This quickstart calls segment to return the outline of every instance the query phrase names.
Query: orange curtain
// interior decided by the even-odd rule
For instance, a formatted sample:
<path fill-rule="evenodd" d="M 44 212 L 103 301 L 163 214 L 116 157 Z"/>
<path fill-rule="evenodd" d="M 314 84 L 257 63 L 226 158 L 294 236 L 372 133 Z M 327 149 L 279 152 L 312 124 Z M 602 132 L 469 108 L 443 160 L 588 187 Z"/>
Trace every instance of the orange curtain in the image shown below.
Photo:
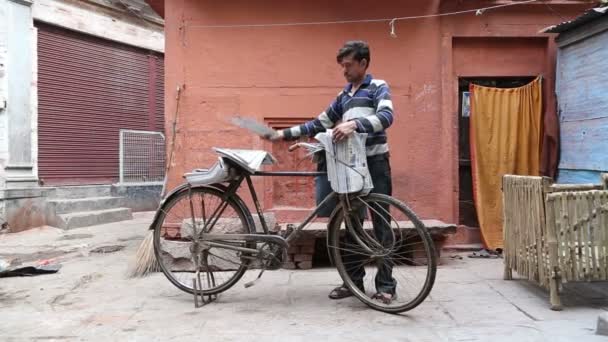
<path fill-rule="evenodd" d="M 541 78 L 539 77 L 523 87 L 506 89 L 493 88 L 470 85 L 471 99 L 470 135 L 474 199 L 483 240 L 488 249 L 503 248 L 501 183 L 503 174 L 538 175 L 540 170 L 540 160 L 542 145 L 542 99 Z"/>

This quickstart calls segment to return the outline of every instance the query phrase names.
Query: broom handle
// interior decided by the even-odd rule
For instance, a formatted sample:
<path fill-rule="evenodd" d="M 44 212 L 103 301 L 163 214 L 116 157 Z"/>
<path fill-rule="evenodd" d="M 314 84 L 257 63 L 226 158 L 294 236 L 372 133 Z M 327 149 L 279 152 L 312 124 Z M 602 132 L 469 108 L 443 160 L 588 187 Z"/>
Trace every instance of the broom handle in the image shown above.
<path fill-rule="evenodd" d="M 159 203 L 159 209 L 161 204 L 162 200 L 166 194 L 166 190 L 168 178 L 169 173 L 173 159 L 175 143 L 176 135 L 176 128 L 179 111 L 179 106 L 181 97 L 181 93 L 182 87 L 178 85 L 177 89 L 176 100 L 176 105 L 175 112 L 172 124 L 171 140 L 171 144 L 168 163 L 167 162 L 165 173 L 162 190 L 161 191 L 161 200 Z"/>

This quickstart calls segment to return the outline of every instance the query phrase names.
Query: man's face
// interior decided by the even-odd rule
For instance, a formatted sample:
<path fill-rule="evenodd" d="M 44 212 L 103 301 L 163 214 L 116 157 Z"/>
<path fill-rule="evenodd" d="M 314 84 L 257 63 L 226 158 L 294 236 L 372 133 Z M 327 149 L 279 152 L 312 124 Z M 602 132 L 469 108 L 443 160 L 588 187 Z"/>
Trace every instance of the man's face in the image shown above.
<path fill-rule="evenodd" d="M 352 55 L 348 56 L 345 56 L 342 60 L 340 64 L 341 65 L 344 76 L 349 83 L 353 83 L 362 80 L 365 76 L 367 64 L 367 60 L 364 59 L 360 61 L 355 60 Z"/>

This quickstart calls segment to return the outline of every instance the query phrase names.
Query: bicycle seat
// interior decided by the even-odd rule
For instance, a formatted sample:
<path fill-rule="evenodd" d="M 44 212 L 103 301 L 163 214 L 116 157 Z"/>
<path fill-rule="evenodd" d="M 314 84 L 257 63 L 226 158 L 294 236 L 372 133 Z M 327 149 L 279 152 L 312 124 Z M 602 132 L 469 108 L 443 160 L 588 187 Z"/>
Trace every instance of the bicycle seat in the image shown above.
<path fill-rule="evenodd" d="M 207 169 L 196 169 L 189 173 L 186 173 L 184 176 L 188 183 L 195 186 L 200 185 L 206 185 L 210 184 L 219 183 L 229 180 L 230 176 L 229 168 L 224 164 L 223 158 L 218 158 L 218 162 L 214 164 L 211 168 Z"/>

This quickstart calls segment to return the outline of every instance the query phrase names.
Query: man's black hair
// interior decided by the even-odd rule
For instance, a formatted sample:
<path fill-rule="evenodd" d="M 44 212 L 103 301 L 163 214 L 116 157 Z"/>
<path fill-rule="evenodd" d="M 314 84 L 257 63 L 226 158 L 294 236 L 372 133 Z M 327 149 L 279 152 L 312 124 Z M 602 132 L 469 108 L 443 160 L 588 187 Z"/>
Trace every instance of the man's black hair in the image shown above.
<path fill-rule="evenodd" d="M 353 59 L 360 62 L 365 58 L 367 62 L 368 67 L 370 63 L 370 51 L 369 46 L 366 42 L 362 41 L 349 41 L 338 51 L 337 58 L 337 62 L 341 63 L 344 58 L 352 55 Z"/>

